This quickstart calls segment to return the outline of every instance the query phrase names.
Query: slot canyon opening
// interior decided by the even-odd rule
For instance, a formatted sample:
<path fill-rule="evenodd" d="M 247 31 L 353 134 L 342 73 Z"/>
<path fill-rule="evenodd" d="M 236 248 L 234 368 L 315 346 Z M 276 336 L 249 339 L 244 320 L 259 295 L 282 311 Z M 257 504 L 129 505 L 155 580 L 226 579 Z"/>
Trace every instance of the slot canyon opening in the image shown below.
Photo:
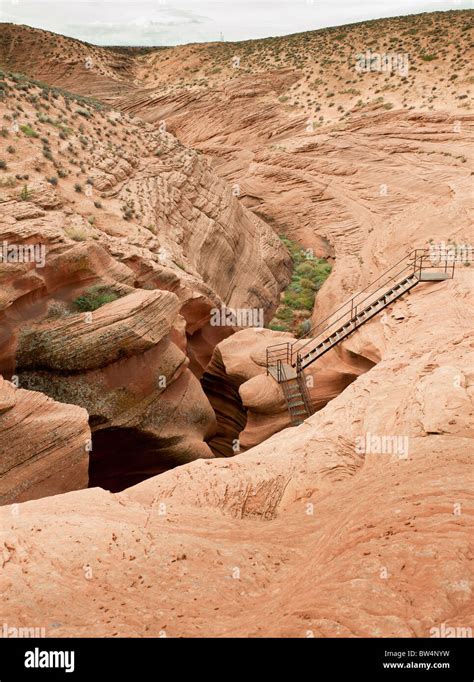
<path fill-rule="evenodd" d="M 231 331 L 205 327 L 192 330 L 194 334 L 188 334 L 187 352 L 194 375 L 199 379 L 203 390 L 215 414 L 217 423 L 216 432 L 205 440 L 215 457 L 233 457 L 263 442 L 279 431 L 290 426 L 290 418 L 285 424 L 284 413 L 287 408 L 275 403 L 275 409 L 267 413 L 252 410 L 251 405 L 244 405 L 239 390 L 244 380 L 242 376 L 229 376 L 218 345 L 225 338 L 232 335 Z M 112 492 L 118 492 L 180 465 L 179 437 L 161 438 L 137 428 L 102 428 L 96 423 L 97 430 L 93 432 L 93 443 L 89 464 L 89 487 L 101 487 Z M 378 358 L 371 358 L 339 346 L 331 352 L 329 363 L 325 361 L 315 363 L 305 371 L 311 402 L 311 413 L 315 414 L 343 392 L 350 384 L 377 364 Z M 317 278 L 326 279 L 329 273 L 327 262 L 321 259 L 313 266 Z M 192 314 L 208 313 L 200 308 L 188 311 L 188 323 L 192 322 Z M 292 248 L 301 260 L 300 247 L 293 243 Z M 307 262 L 302 259 L 300 265 L 307 268 Z"/>
<path fill-rule="evenodd" d="M 217 430 L 215 436 L 207 443 L 216 457 L 232 457 L 263 442 L 279 431 L 290 426 L 290 416 L 288 412 L 288 423 L 283 427 L 278 416 L 281 412 L 281 408 L 276 405 L 274 414 L 267 414 L 268 422 L 260 421 L 261 415 L 247 410 L 240 396 L 239 389 L 244 381 L 229 376 L 226 372 L 220 353 L 215 352 L 212 363 L 202 377 L 201 384 L 215 412 L 217 421 Z M 333 355 L 329 365 L 315 363 L 312 367 L 316 372 L 305 371 L 305 377 L 311 400 L 312 415 L 324 408 L 327 404 L 344 392 L 357 378 L 374 367 L 379 361 L 340 347 L 333 350 Z M 240 445 L 240 436 L 248 425 L 249 429 L 246 435 L 247 447 Z M 260 429 L 265 435 L 260 439 L 254 437 Z M 274 422 L 274 429 L 269 425 L 270 420 Z M 283 410 L 287 410 L 286 404 Z"/>
<path fill-rule="evenodd" d="M 135 428 L 110 428 L 92 432 L 92 450 L 89 454 L 89 487 L 100 487 L 113 492 L 118 492 L 137 484 L 151 477 L 164 472 L 176 465 L 176 446 L 179 441 L 179 437 L 164 438 L 160 439 L 153 435 L 149 435 Z"/>
<path fill-rule="evenodd" d="M 215 352 L 213 362 L 213 372 L 205 371 L 201 379 L 201 385 L 216 415 L 217 427 L 215 436 L 207 443 L 216 457 L 232 457 L 240 452 L 239 438 L 240 434 L 245 428 L 247 424 L 247 411 L 243 404 L 239 392 L 239 383 L 227 376 L 220 354 Z M 217 370 L 218 374 L 213 373 Z"/>
<path fill-rule="evenodd" d="M 177 466 L 176 453 L 179 442 L 179 437 L 159 438 L 134 428 L 106 428 L 93 432 L 93 442 L 89 463 L 89 487 L 100 487 L 113 492 L 118 492 L 171 469 Z M 202 387 L 216 414 L 217 424 L 216 433 L 207 443 L 216 457 L 233 457 L 243 450 L 239 444 L 239 436 L 247 426 L 248 416 L 239 394 L 239 382 L 226 375 L 223 363 L 218 374 L 205 371 L 201 380 Z M 315 382 L 312 405 L 314 413 L 320 410 L 345 390 L 352 382 L 375 366 L 376 362 L 347 350 L 340 349 L 338 353 L 342 370 L 323 383 Z"/>

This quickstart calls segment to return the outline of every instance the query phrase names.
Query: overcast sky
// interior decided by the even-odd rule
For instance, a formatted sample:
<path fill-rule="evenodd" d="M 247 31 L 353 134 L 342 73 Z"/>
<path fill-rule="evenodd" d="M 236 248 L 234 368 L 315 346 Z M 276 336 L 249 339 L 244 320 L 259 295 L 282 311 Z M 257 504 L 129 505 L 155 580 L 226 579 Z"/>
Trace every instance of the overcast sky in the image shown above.
<path fill-rule="evenodd" d="M 100 45 L 172 45 L 193 42 L 205 42 L 223 39 L 232 41 L 281 35 L 364 20 L 439 10 L 472 8 L 472 0 L 326 0 L 0 0 L 0 21 L 24 24 L 56 32 Z"/>

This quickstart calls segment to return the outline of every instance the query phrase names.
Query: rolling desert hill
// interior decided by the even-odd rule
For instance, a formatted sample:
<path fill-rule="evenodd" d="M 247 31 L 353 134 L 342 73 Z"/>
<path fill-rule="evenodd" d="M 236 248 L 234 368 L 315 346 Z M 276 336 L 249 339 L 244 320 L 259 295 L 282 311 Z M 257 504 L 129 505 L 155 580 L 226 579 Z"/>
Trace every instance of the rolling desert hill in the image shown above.
<path fill-rule="evenodd" d="M 0 62 L 6 70 L 26 74 L 51 85 L 68 88 L 79 95 L 93 92 L 105 99 L 109 92 L 115 93 L 129 90 L 132 86 L 129 81 L 134 73 L 134 59 L 126 53 L 113 51 L 87 44 L 81 41 L 38 29 L 12 24 L 2 24 L 0 36 Z"/>
<path fill-rule="evenodd" d="M 340 136 L 358 147 L 353 156 L 359 163 L 366 154 L 379 154 L 378 144 L 389 134 L 406 155 L 405 135 L 416 138 L 418 124 L 436 122 L 438 112 L 446 116 L 441 131 L 449 134 L 458 119 L 470 119 L 473 79 L 469 67 L 473 53 L 472 12 L 462 10 L 407 16 L 255 41 L 188 45 L 131 55 L 100 48 L 35 29 L 5 24 L 0 41 L 0 63 L 10 70 L 26 72 L 32 77 L 103 101 L 176 134 L 182 142 L 208 155 L 216 172 L 234 187 L 242 203 L 272 224 L 277 232 L 286 233 L 320 255 L 333 255 L 329 239 L 318 230 L 327 220 L 316 197 L 343 215 L 353 212 L 337 191 L 340 177 L 354 174 L 354 164 L 334 167 L 332 146 L 324 143 Z M 360 70 L 356 69 L 358 55 L 370 54 L 373 61 L 366 60 Z M 388 172 L 382 170 L 379 185 L 388 184 Z M 371 219 L 377 219 L 378 210 L 367 209 Z M 399 120 L 403 128 L 416 128 L 396 134 Z M 372 151 L 372 141 L 375 133 L 380 138 Z M 436 152 L 436 147 L 429 147 L 425 153 Z M 359 175 L 366 175 L 366 169 L 360 169 Z"/>
<path fill-rule="evenodd" d="M 46 267 L 0 262 L 0 415 L 2 562 L 3 621 L 18 627 L 44 623 L 48 636 L 177 637 L 431 637 L 443 627 L 474 628 L 474 579 L 472 562 L 474 397 L 473 262 L 460 256 L 453 279 L 420 284 L 307 369 L 315 414 L 292 429 L 281 387 L 266 373 L 266 347 L 294 337 L 276 329 L 213 327 L 210 310 L 223 306 L 264 309 L 267 324 L 285 295 L 292 269 L 286 244 L 290 237 L 307 250 L 308 263 L 323 255 L 334 267 L 317 293 L 312 318 L 315 324 L 415 248 L 472 246 L 473 131 L 471 57 L 472 12 L 462 10 L 392 18 L 259 41 L 189 45 L 141 52 L 106 49 L 24 26 L 2 25 L 0 58 L 0 242 L 47 243 Z M 356 71 L 357 54 L 402 55 L 400 69 Z"/>
<path fill-rule="evenodd" d="M 275 104 L 285 104 L 284 110 L 315 118 L 315 125 L 347 118 L 352 110 L 383 100 L 386 108 L 406 107 L 436 110 L 446 105 L 452 110 L 469 110 L 469 89 L 473 82 L 469 69 L 472 46 L 472 11 L 458 10 L 382 19 L 274 38 L 247 41 L 184 45 L 171 48 L 148 48 L 141 53 L 132 49 L 100 47 L 43 30 L 3 23 L 0 41 L 0 61 L 7 70 L 26 73 L 35 78 L 89 96 L 97 96 L 97 79 L 115 82 L 118 96 L 122 87 L 147 91 L 155 88 L 165 97 L 193 95 L 194 104 L 199 105 L 200 95 L 220 93 L 225 96 L 225 87 L 241 82 L 242 97 L 263 95 L 263 92 L 247 93 L 245 85 L 253 77 L 275 76 L 275 86 L 282 80 Z M 393 68 L 380 72 L 364 68 L 358 72 L 354 71 L 355 56 L 369 52 L 375 55 L 397 55 Z"/>

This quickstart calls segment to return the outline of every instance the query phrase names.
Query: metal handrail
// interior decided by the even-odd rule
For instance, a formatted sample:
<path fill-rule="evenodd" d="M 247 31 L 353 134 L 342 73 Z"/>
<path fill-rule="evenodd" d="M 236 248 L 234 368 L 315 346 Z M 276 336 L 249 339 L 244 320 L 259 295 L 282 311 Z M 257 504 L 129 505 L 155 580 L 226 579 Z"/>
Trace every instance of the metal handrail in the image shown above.
<path fill-rule="evenodd" d="M 314 332 L 325 322 L 335 315 L 339 311 L 351 304 L 351 308 L 335 320 L 322 329 L 317 334 L 313 334 L 311 338 L 302 346 L 298 348 L 298 352 L 299 352 L 312 341 L 314 337 L 321 334 L 332 327 L 346 316 L 350 312 L 351 316 L 357 315 L 357 309 L 362 307 L 364 303 L 373 297 L 386 286 L 389 282 L 399 278 L 404 273 L 412 269 L 408 266 L 395 275 L 385 280 L 385 284 L 379 287 L 355 305 L 353 304 L 359 296 L 367 290 L 367 288 L 359 292 L 350 299 L 333 313 L 326 318 L 322 322 L 315 326 L 312 330 Z"/>
<path fill-rule="evenodd" d="M 396 263 L 375 280 L 367 285 L 367 286 L 345 302 L 338 308 L 311 329 L 296 341 L 291 344 L 287 342 L 290 347 L 289 364 L 293 364 L 293 347 L 301 342 L 301 339 L 309 337 L 308 343 L 314 338 L 316 330 L 359 296 L 366 291 L 401 263 L 414 254 L 416 259 L 416 254 L 418 250 L 414 250 Z M 287 344 L 283 344 L 276 344 L 267 348 L 267 356 L 268 358 L 268 352 L 279 347 Z M 395 278 L 398 275 L 394 275 Z"/>
<path fill-rule="evenodd" d="M 294 367 L 301 361 L 301 350 L 314 342 L 316 338 L 326 332 L 350 314 L 350 319 L 357 315 L 357 310 L 363 309 L 363 304 L 376 296 L 380 291 L 388 286 L 393 280 L 404 281 L 402 275 L 411 271 L 414 276 L 418 271 L 421 275 L 422 268 L 439 268 L 441 265 L 426 264 L 426 248 L 419 248 L 411 251 L 363 289 L 358 292 L 301 337 L 292 343 L 286 342 L 267 347 L 266 351 L 267 367 L 267 374 L 269 363 L 273 356 L 285 356 L 288 364 Z M 359 301 L 359 297 L 383 279 L 383 283 Z M 388 277 L 389 274 L 403 262 L 407 263 L 404 268 Z M 325 324 L 345 308 L 347 310 L 329 324 Z M 297 346 L 295 363 L 293 360 L 295 345 Z M 309 337 L 307 341 L 300 346 L 301 340 Z M 447 258 L 445 264 L 445 270 L 447 273 Z M 437 262 L 443 262 L 442 258 Z M 454 275 L 454 263 L 453 265 L 453 277 Z M 285 351 L 281 350 L 284 346 Z"/>
<path fill-rule="evenodd" d="M 310 415 L 313 413 L 312 408 L 312 403 L 311 399 L 306 383 L 304 374 L 304 370 L 301 366 L 301 359 L 298 355 L 297 366 L 297 380 L 303 400 L 307 414 Z"/>
<path fill-rule="evenodd" d="M 381 279 L 385 277 L 388 273 L 400 264 L 400 263 L 405 262 L 413 255 L 416 260 L 416 253 L 419 251 L 426 251 L 426 249 L 415 249 L 402 258 L 377 278 L 371 282 L 363 289 L 349 299 L 331 314 L 317 325 L 304 334 L 300 339 L 304 338 L 312 333 L 316 327 L 322 324 L 344 307 L 351 301 L 371 287 Z M 392 277 L 398 276 L 397 274 Z M 410 266 L 406 266 L 405 269 Z"/>
<path fill-rule="evenodd" d="M 284 369 L 283 364 L 281 360 L 277 360 L 277 379 L 278 383 L 282 383 L 286 381 L 286 373 Z"/>
<path fill-rule="evenodd" d="M 267 376 L 269 373 L 270 360 L 272 359 L 277 361 L 277 364 L 283 357 L 289 363 L 290 351 L 290 342 L 283 342 L 285 343 L 276 344 L 273 346 L 267 347 L 266 352 L 266 356 Z"/>

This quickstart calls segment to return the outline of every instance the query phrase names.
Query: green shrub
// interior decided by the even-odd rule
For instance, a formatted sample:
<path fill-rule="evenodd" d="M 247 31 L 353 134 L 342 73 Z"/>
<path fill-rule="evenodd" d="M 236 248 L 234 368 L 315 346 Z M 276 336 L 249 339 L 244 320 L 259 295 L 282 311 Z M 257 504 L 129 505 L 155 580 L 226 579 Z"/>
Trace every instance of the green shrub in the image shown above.
<path fill-rule="evenodd" d="M 278 311 L 276 312 L 275 317 L 280 320 L 285 321 L 290 321 L 293 319 L 294 315 L 293 311 L 290 308 L 286 307 L 280 307 Z"/>
<path fill-rule="evenodd" d="M 73 302 L 74 309 L 81 312 L 89 312 L 94 311 L 106 304 L 114 301 L 118 299 L 119 295 L 110 288 L 104 285 L 95 285 L 86 290 L 86 291 Z"/>
<path fill-rule="evenodd" d="M 306 319 L 312 312 L 316 293 L 331 272 L 331 266 L 326 260 L 312 257 L 311 253 L 302 248 L 296 241 L 290 239 L 284 235 L 280 235 L 280 239 L 289 251 L 293 264 L 292 279 L 283 296 L 282 301 L 269 325 L 270 329 L 277 331 L 289 331 L 298 337 L 308 332 L 311 326 L 310 320 Z"/>
<path fill-rule="evenodd" d="M 31 199 L 31 194 L 26 184 L 25 184 L 22 189 L 20 195 L 20 199 L 23 201 L 29 201 L 30 197 Z"/>
<path fill-rule="evenodd" d="M 20 130 L 24 133 L 25 136 L 33 138 L 38 138 L 39 134 L 32 128 L 30 124 L 27 124 L 20 126 Z"/>
<path fill-rule="evenodd" d="M 283 301 L 285 305 L 294 310 L 311 310 L 314 303 L 314 293 L 308 290 L 300 291 L 296 291 L 289 289 L 285 293 Z"/>

